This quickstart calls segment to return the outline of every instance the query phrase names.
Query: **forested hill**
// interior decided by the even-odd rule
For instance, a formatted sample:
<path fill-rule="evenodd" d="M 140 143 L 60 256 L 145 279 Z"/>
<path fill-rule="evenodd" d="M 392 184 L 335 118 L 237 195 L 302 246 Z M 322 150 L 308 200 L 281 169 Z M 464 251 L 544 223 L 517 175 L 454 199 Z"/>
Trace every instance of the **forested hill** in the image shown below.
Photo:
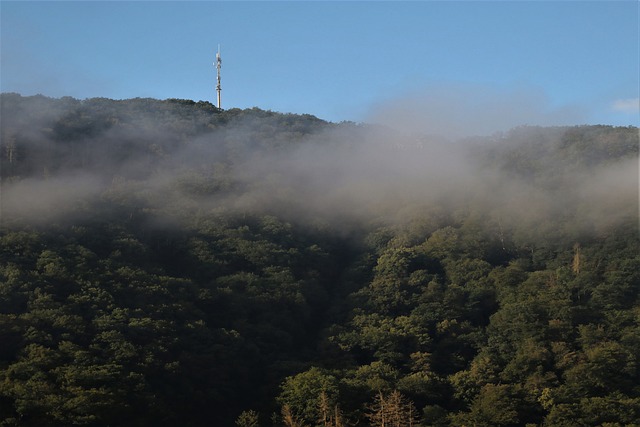
<path fill-rule="evenodd" d="M 3 177 L 17 176 L 26 177 L 61 174 L 81 169 L 104 172 L 108 176 L 136 177 L 153 172 L 153 168 L 161 166 L 163 158 L 177 154 L 184 145 L 199 146 L 198 138 L 217 132 L 216 142 L 234 145 L 234 149 L 272 148 L 295 141 L 326 126 L 326 122 L 309 115 L 278 114 L 256 108 L 245 110 L 219 110 L 208 102 L 172 99 L 162 101 L 151 99 L 112 100 L 104 98 L 95 98 L 82 101 L 71 98 L 53 99 L 42 96 L 22 97 L 17 94 L 2 94 L 3 144 Z"/>
<path fill-rule="evenodd" d="M 140 99 L 122 100 L 31 97 L 1 94 L 0 317 L 0 426 L 336 426 L 527 426 L 635 426 L 640 418 L 640 247 L 638 239 L 638 128 L 604 126 L 522 127 L 491 136 L 455 141 L 362 124 L 326 122 L 309 115 L 281 114 L 256 108 L 221 110 L 204 101 Z"/>

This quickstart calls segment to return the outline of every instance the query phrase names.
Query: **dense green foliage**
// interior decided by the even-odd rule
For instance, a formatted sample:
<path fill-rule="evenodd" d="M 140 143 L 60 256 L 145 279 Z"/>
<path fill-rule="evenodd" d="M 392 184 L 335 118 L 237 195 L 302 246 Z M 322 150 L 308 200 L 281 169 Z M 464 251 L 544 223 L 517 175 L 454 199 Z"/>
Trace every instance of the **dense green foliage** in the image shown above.
<path fill-rule="evenodd" d="M 245 167 L 312 142 L 329 151 L 338 142 L 348 144 L 371 137 L 373 128 L 349 123 L 331 124 L 307 115 L 280 114 L 257 109 L 220 111 L 208 103 L 177 100 L 54 99 L 2 94 L 2 188 L 4 195 L 0 231 L 0 425 L 43 426 L 348 425 L 381 425 L 381 417 L 394 417 L 398 425 L 459 426 L 633 426 L 640 420 L 640 256 L 637 190 L 619 189 L 617 169 L 638 158 L 638 129 L 597 126 L 515 129 L 502 136 L 473 142 L 470 149 L 483 172 L 483 180 L 505 199 L 490 192 L 432 197 L 395 207 L 402 215 L 389 216 L 387 208 L 362 214 L 307 214 L 296 192 L 275 178 L 281 171 L 265 173 L 259 180 L 247 179 Z M 520 205 L 527 198 L 535 199 L 534 205 Z M 605 178 L 590 182 L 592 173 Z M 268 197 L 255 189 L 268 188 Z"/>

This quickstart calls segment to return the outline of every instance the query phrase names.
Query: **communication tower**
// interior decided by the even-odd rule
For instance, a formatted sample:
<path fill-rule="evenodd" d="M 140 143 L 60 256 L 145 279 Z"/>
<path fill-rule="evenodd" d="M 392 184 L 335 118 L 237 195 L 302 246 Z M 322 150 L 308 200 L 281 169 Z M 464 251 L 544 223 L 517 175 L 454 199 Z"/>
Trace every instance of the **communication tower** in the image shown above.
<path fill-rule="evenodd" d="M 216 54 L 216 61 L 214 64 L 217 70 L 217 83 L 216 87 L 217 97 L 217 108 L 220 109 L 221 107 L 221 64 L 220 45 L 218 45 L 218 50 Z"/>

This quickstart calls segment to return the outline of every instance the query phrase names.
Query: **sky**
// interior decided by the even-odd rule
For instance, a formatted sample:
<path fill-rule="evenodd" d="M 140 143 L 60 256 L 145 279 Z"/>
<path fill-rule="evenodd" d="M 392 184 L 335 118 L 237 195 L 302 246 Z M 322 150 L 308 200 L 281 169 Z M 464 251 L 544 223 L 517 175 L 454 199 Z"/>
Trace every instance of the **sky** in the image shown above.
<path fill-rule="evenodd" d="M 222 109 L 259 107 L 268 110 L 312 115 L 331 121 L 417 123 L 424 128 L 446 123 L 450 130 L 465 121 L 478 133 L 504 130 L 510 126 L 583 124 L 640 125 L 639 98 L 640 87 L 639 1 L 456 1 L 244 2 L 56 1 L 38 2 L 1 0 L 0 5 L 0 91 L 56 97 L 128 99 L 137 97 L 193 99 L 216 102 L 214 59 L 219 44 L 222 57 Z"/>

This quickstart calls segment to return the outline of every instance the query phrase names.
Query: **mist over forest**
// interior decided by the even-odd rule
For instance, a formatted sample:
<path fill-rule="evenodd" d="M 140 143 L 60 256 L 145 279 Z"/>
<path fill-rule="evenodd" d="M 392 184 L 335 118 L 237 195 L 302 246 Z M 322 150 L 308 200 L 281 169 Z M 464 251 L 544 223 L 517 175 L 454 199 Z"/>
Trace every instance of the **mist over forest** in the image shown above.
<path fill-rule="evenodd" d="M 254 108 L 221 110 L 207 102 L 176 99 L 83 100 L 2 93 L 0 100 L 0 425 L 41 426 L 229 425 L 248 426 L 412 426 L 633 426 L 640 417 L 640 290 L 638 128 L 603 126 L 521 126 L 494 134 L 462 137 L 456 132 L 419 133 L 407 121 L 421 119 L 403 109 L 379 111 L 383 124 L 330 123 L 310 115 L 286 114 Z"/>
<path fill-rule="evenodd" d="M 39 221 L 72 214 L 76 203 L 102 198 L 119 191 L 137 193 L 149 207 L 160 213 L 166 205 L 189 203 L 232 211 L 271 212 L 298 221 L 350 218 L 357 220 L 399 221 L 398 208 L 445 203 L 447 209 L 456 209 L 470 203 L 506 220 L 525 221 L 551 214 L 577 215 L 576 220 L 586 227 L 597 227 L 637 209 L 637 161 L 632 155 L 637 147 L 637 134 L 632 128 L 582 127 L 522 127 L 485 137 L 451 140 L 445 135 L 403 134 L 402 129 L 354 123 L 331 124 L 307 115 L 280 114 L 256 109 L 219 111 L 209 103 L 180 100 L 157 101 L 149 99 L 114 101 L 103 99 L 76 100 L 68 97 L 59 100 L 42 97 L 18 98 L 11 94 L 3 94 L 3 164 L 4 216 Z M 606 133 L 622 137 L 599 146 L 579 139 L 585 134 L 592 140 Z"/>

